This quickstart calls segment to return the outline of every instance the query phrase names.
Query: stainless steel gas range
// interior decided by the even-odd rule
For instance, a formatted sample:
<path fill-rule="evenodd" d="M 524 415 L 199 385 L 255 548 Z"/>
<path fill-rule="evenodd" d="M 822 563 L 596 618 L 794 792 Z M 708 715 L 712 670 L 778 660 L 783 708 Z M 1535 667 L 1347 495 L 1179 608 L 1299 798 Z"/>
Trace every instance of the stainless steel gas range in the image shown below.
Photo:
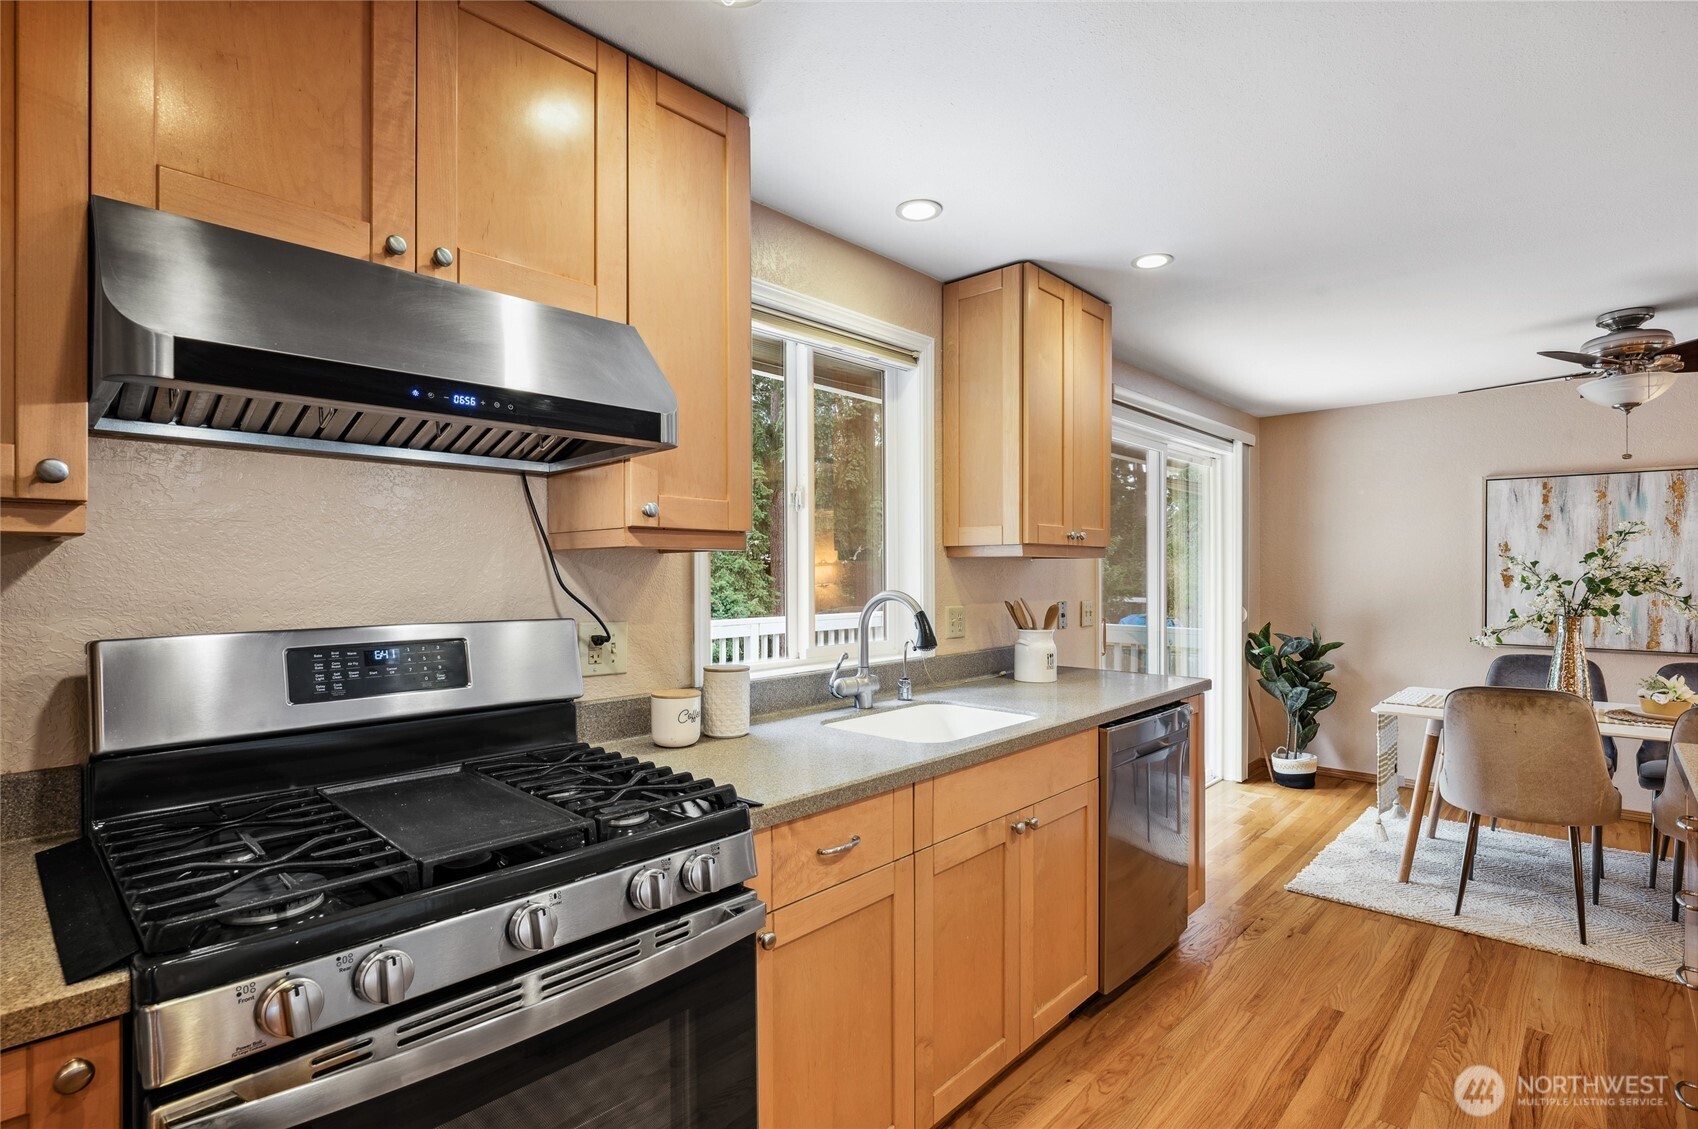
<path fill-rule="evenodd" d="M 766 908 L 742 883 L 755 874 L 747 805 L 731 789 L 579 742 L 575 700 L 582 693 L 575 622 L 557 620 L 396 626 L 101 641 L 89 646 L 93 746 L 85 797 L 86 837 L 134 940 L 129 1119 L 150 1129 L 555 1126 L 726 1128 L 755 1125 L 754 945 Z"/>

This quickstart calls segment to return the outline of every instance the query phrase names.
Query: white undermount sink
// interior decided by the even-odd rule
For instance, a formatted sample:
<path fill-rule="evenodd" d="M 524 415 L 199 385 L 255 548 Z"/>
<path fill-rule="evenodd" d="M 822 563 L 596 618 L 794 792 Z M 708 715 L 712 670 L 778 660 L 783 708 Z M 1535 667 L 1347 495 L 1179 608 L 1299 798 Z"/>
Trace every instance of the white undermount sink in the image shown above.
<path fill-rule="evenodd" d="M 1017 725 L 1033 719 L 1035 715 L 938 702 L 925 702 L 892 708 L 876 707 L 843 720 L 826 723 L 831 728 L 913 743 L 943 743 L 962 739 Z"/>

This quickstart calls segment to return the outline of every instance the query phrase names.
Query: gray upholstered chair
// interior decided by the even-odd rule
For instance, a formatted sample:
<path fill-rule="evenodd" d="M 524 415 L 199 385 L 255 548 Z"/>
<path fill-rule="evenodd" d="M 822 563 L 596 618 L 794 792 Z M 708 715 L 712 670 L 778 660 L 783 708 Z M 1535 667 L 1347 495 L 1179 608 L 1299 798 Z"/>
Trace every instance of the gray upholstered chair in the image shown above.
<path fill-rule="evenodd" d="M 1547 655 L 1533 653 L 1499 655 L 1489 665 L 1484 685 L 1538 689 L 1547 687 L 1551 661 Z M 1602 828 L 1593 827 L 1591 837 L 1593 870 L 1592 877 L 1593 902 L 1597 905 L 1603 868 Z M 1587 660 L 1592 701 L 1608 701 L 1608 692 L 1603 673 L 1596 663 Z M 1618 751 L 1614 739 L 1606 737 L 1602 739 L 1603 755 L 1612 779 L 1618 763 Z"/>
<path fill-rule="evenodd" d="M 1440 783 L 1445 799 L 1469 813 L 1468 832 L 1454 913 L 1459 915 L 1477 843 L 1481 815 L 1568 827 L 1580 941 L 1585 944 L 1585 898 L 1579 827 L 1614 823 L 1621 814 L 1621 798 L 1606 770 L 1600 736 L 1590 702 L 1556 691 L 1485 686 L 1456 689 L 1445 699 L 1445 749 Z"/>
<path fill-rule="evenodd" d="M 1654 798 L 1663 791 L 1668 766 L 1669 744 L 1662 741 L 1643 741 L 1636 755 L 1636 766 L 1639 785 L 1652 792 Z M 1649 887 L 1655 888 L 1657 884 L 1659 858 L 1666 854 L 1669 842 L 1664 833 L 1653 823 L 1650 863 Z M 1673 662 L 1660 667 L 1656 674 L 1665 677 L 1681 676 L 1691 686 L 1698 690 L 1698 662 Z"/>

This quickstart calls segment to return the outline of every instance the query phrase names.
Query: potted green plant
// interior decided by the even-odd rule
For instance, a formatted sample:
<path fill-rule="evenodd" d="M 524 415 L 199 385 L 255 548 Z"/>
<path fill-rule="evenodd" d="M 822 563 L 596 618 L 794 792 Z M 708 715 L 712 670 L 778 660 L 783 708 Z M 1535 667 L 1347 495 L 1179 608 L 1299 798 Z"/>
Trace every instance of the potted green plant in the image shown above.
<path fill-rule="evenodd" d="M 1653 675 L 1642 680 L 1639 686 L 1638 695 L 1642 712 L 1653 716 L 1670 719 L 1677 718 L 1687 709 L 1698 705 L 1698 695 L 1680 675 L 1667 676 Z"/>
<path fill-rule="evenodd" d="M 1318 732 L 1318 714 L 1336 702 L 1336 692 L 1323 676 L 1336 668 L 1323 657 L 1344 644 L 1340 642 L 1323 642 L 1315 626 L 1308 637 L 1271 632 L 1271 623 L 1248 634 L 1245 646 L 1245 661 L 1258 672 L 1258 685 L 1281 704 L 1286 718 L 1285 740 L 1267 761 L 1271 776 L 1278 784 L 1295 788 L 1313 788 L 1318 758 L 1304 751 Z"/>

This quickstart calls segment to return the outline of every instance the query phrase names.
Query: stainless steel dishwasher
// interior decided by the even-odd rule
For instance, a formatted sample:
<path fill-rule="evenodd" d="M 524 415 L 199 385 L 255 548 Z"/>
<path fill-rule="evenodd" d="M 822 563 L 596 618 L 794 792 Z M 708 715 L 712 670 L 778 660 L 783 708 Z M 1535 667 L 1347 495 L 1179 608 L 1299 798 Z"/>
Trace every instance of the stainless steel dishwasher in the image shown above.
<path fill-rule="evenodd" d="M 1101 843 L 1100 866 L 1100 991 L 1112 993 L 1170 948 L 1184 931 L 1187 918 L 1187 890 L 1192 828 L 1190 768 L 1190 706 L 1176 705 L 1103 726 L 1100 731 Z"/>

